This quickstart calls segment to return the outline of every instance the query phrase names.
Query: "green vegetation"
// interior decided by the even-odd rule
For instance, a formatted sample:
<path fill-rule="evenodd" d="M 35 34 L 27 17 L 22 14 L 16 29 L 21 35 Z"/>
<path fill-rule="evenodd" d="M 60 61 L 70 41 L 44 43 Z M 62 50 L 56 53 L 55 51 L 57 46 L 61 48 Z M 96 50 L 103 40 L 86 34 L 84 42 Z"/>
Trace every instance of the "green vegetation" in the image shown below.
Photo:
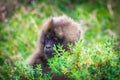
<path fill-rule="evenodd" d="M 113 9 L 113 13 L 111 13 L 109 9 L 106 5 L 108 0 L 105 1 L 107 2 L 97 1 L 95 0 L 96 3 L 89 2 L 89 0 L 81 0 L 81 2 L 78 0 L 75 2 L 71 1 L 73 0 L 67 1 L 62 0 L 60 1 L 56 1 L 50 2 L 53 0 L 46 0 L 46 2 L 42 1 L 40 2 L 36 2 L 31 6 L 22 6 L 16 11 L 12 15 L 6 22 L 2 23 L 0 23 L 0 80 L 5 80 L 9 79 L 14 80 L 21 80 L 19 79 L 24 78 L 27 80 L 51 80 L 51 76 L 50 78 L 51 73 L 54 73 L 58 75 L 63 75 L 67 76 L 70 80 L 103 80 L 101 79 L 108 80 L 119 80 L 120 78 L 120 25 L 118 28 L 117 22 L 119 15 L 118 11 L 114 11 Z M 58 45 L 59 49 L 61 53 L 60 53 L 54 48 L 56 52 L 57 53 L 55 57 L 49 60 L 48 62 L 49 66 L 50 64 L 51 72 L 46 74 L 47 75 L 42 76 L 41 68 L 40 64 L 35 70 L 30 66 L 26 65 L 24 62 L 27 57 L 33 52 L 36 46 L 37 37 L 40 30 L 41 24 L 43 20 L 53 15 L 63 15 L 63 14 L 67 15 L 82 24 L 82 27 L 86 29 L 84 35 L 84 39 L 82 39 L 78 42 L 76 42 L 76 46 L 72 47 L 72 45 L 68 44 L 71 50 L 67 51 L 62 50 L 62 46 Z M 117 7 L 115 10 L 118 10 Z M 5 64 L 8 63 L 9 65 Z"/>

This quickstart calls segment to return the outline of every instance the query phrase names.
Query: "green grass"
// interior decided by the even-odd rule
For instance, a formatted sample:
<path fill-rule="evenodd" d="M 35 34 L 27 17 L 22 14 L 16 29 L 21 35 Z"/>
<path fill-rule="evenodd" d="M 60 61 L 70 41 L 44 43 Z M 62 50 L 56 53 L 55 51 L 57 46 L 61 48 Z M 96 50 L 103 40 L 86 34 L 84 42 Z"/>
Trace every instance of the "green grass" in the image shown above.
<path fill-rule="evenodd" d="M 71 79 L 73 80 L 86 79 L 101 79 L 114 80 L 118 80 L 120 77 L 120 53 L 119 38 L 120 32 L 116 22 L 117 18 L 116 14 L 112 15 L 110 13 L 108 9 L 108 8 L 101 4 L 97 5 L 94 5 L 90 3 L 72 4 L 67 2 L 62 4 L 58 1 L 52 5 L 48 0 L 45 4 L 45 2 L 38 3 L 28 8 L 22 6 L 9 18 L 7 22 L 3 23 L 0 23 L 0 79 L 4 80 L 8 79 L 19 80 L 21 76 L 24 76 L 27 80 L 34 79 L 32 80 L 37 79 L 37 80 L 41 79 L 46 80 L 51 79 L 50 74 L 51 73 L 49 73 L 42 77 L 42 72 L 41 74 L 40 65 L 38 68 L 39 73 L 35 71 L 29 66 L 24 64 L 24 60 L 34 51 L 37 46 L 36 44 L 42 21 L 47 18 L 54 15 L 60 15 L 64 14 L 67 15 L 83 25 L 81 26 L 87 30 L 84 34 L 84 39 L 79 41 L 74 48 L 70 47 L 70 51 L 64 52 L 66 51 L 62 51 L 63 55 L 59 57 L 58 58 L 59 54 L 57 54 L 53 59 L 49 60 L 49 64 L 52 70 L 51 72 L 60 75 L 65 75 Z M 5 62 L 9 62 L 10 60 L 12 64 L 16 62 L 16 67 L 13 67 L 5 65 Z M 36 72 L 36 76 L 34 76 L 35 72 Z"/>

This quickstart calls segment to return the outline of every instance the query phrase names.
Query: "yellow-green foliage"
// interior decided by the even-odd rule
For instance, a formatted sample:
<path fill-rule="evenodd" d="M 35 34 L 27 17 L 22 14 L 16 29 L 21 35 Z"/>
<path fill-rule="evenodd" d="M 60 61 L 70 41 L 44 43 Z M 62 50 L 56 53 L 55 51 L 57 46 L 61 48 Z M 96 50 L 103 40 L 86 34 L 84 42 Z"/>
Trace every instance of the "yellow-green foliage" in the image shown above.
<path fill-rule="evenodd" d="M 56 49 L 55 50 L 58 54 L 53 58 L 48 61 L 51 69 L 52 69 L 52 72 L 61 75 L 66 75 L 71 79 L 76 80 L 83 79 L 88 80 L 88 79 L 92 80 L 105 79 L 109 80 L 112 79 L 114 80 L 119 78 L 120 68 L 119 58 L 117 54 L 116 53 L 113 48 L 114 42 L 114 40 L 110 39 L 106 39 L 105 41 L 101 42 L 94 43 L 93 45 L 89 46 L 83 46 L 84 42 L 80 41 L 76 43 L 76 46 L 72 47 L 70 47 L 70 51 L 65 52 L 64 50 L 60 49 L 58 49 L 61 53 L 58 53 Z M 60 55 L 62 52 L 62 56 L 60 56 Z"/>

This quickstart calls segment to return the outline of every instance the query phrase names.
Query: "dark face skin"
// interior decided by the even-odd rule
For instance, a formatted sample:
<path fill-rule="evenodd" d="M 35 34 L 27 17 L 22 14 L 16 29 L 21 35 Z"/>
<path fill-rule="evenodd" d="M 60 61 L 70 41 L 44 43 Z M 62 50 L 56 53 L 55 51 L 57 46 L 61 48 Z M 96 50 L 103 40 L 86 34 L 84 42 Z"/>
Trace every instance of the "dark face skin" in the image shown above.
<path fill-rule="evenodd" d="M 46 57 L 50 58 L 54 56 L 53 52 L 54 53 L 53 47 L 56 45 L 61 44 L 62 44 L 63 40 L 64 39 L 59 39 L 55 34 L 54 32 L 49 32 L 45 35 L 44 40 L 44 53 L 48 56 Z"/>

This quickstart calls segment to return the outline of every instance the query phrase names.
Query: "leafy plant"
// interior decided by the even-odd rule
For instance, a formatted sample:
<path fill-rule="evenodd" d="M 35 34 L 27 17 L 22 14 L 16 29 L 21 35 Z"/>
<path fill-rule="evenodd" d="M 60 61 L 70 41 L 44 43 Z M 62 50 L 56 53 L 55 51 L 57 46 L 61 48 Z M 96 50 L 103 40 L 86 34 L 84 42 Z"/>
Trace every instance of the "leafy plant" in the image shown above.
<path fill-rule="evenodd" d="M 56 53 L 59 53 L 56 56 L 48 61 L 53 73 L 59 74 L 66 75 L 71 79 L 79 80 L 80 79 L 90 79 L 94 80 L 99 79 L 112 79 L 114 80 L 120 78 L 119 73 L 120 73 L 120 69 L 119 62 L 120 61 L 118 55 L 115 54 L 117 53 L 113 50 L 113 46 L 114 40 L 110 39 L 109 39 L 107 40 L 106 40 L 101 43 L 99 42 L 93 45 L 89 46 L 84 46 L 83 43 L 85 42 L 80 41 L 77 43 L 75 44 L 77 45 L 73 47 L 75 48 L 71 48 L 70 51 L 64 51 L 60 46 L 58 51 L 55 48 Z M 62 53 L 62 56 L 60 56 L 61 53 L 58 52 L 61 51 Z"/>

